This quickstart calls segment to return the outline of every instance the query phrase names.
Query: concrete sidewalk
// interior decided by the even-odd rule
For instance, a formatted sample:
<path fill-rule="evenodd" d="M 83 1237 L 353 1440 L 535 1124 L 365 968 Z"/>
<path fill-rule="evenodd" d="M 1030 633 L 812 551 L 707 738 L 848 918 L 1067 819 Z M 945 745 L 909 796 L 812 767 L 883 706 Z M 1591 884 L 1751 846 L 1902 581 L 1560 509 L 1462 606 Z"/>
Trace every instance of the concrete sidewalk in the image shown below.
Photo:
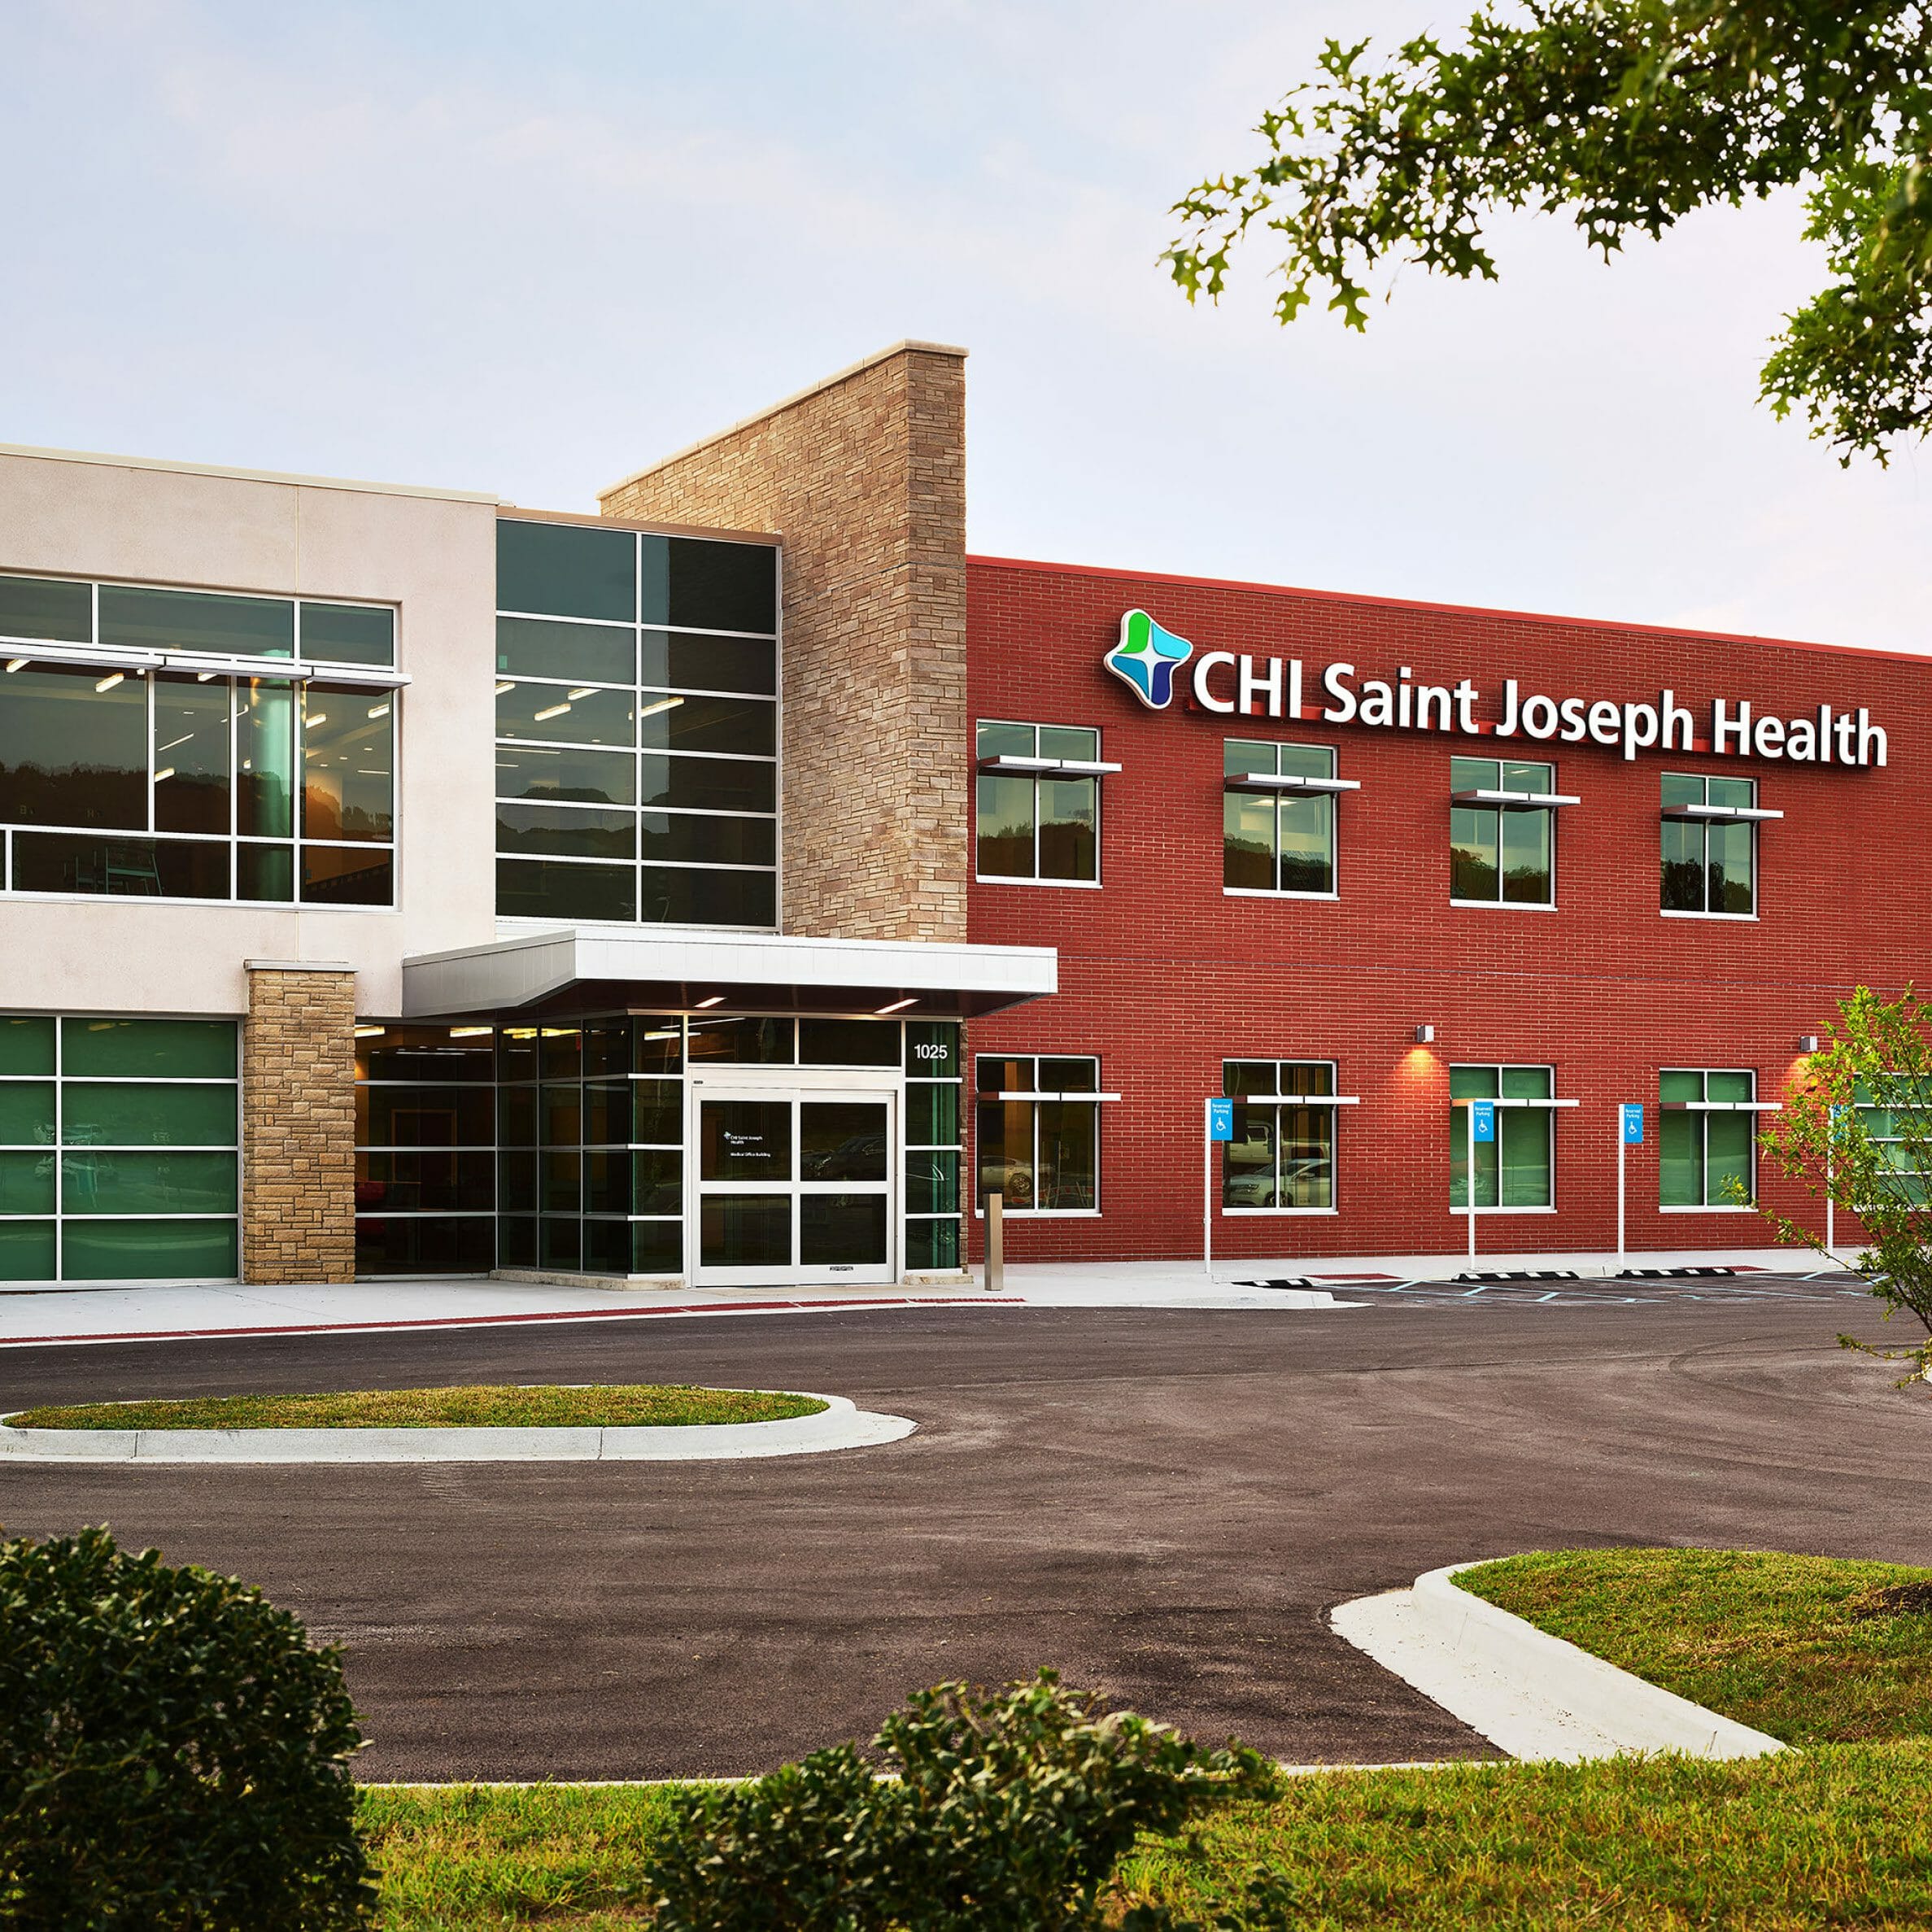
<path fill-rule="evenodd" d="M 1163 1262 L 1009 1265 L 1001 1294 L 988 1294 L 978 1280 L 911 1289 L 605 1289 L 576 1284 L 456 1277 L 261 1287 L 230 1284 L 0 1290 L 0 1346 L 229 1335 L 396 1330 L 458 1326 L 889 1310 L 932 1306 L 1244 1310 L 1280 1313 L 1354 1306 L 1347 1292 L 1421 1280 L 1454 1280 L 1471 1267 L 1464 1255 L 1216 1262 L 1211 1276 L 1197 1263 Z M 1633 1255 L 1629 1265 L 1649 1268 L 1708 1266 L 1804 1276 L 1826 1271 L 1824 1258 L 1786 1249 Z M 1484 1274 L 1571 1270 L 1588 1280 L 1616 1274 L 1615 1255 L 1485 1254 L 1473 1265 Z"/>

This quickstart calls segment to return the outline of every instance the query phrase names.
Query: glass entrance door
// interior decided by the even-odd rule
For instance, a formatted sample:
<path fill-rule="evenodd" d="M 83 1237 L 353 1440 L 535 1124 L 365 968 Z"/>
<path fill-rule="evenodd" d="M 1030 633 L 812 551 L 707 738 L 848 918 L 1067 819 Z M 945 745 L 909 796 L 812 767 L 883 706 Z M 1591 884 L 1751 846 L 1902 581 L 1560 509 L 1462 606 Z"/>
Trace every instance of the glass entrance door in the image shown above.
<path fill-rule="evenodd" d="M 700 1094 L 696 1101 L 698 1280 L 714 1284 L 795 1285 L 848 1283 L 881 1284 L 894 1280 L 894 1095 L 890 1092 L 758 1091 Z"/>

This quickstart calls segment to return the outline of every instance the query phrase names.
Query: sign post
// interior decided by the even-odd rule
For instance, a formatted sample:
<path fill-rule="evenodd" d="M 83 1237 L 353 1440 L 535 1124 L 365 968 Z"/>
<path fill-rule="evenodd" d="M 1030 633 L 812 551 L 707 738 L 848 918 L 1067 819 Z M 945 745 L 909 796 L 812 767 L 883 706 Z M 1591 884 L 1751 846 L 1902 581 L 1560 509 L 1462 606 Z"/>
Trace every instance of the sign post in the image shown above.
<path fill-rule="evenodd" d="M 1468 1256 L 1473 1261 L 1476 1253 L 1477 1192 L 1475 1150 L 1477 1143 L 1494 1144 L 1497 1136 L 1494 1102 L 1474 1099 L 1467 1104 L 1468 1132 L 1466 1171 L 1466 1203 L 1468 1212 Z"/>
<path fill-rule="evenodd" d="M 1206 1101 L 1206 1137 L 1204 1144 L 1204 1272 L 1212 1279 L 1211 1252 L 1215 1188 L 1214 1184 L 1215 1150 L 1216 1145 L 1232 1141 L 1234 1100 L 1223 1097 L 1210 1097 Z"/>
<path fill-rule="evenodd" d="M 1643 1107 L 1641 1103 L 1621 1103 L 1619 1110 L 1619 1131 L 1617 1142 L 1617 1259 L 1620 1268 L 1625 1265 L 1626 1253 L 1625 1203 L 1625 1150 L 1629 1146 L 1642 1145 L 1644 1138 Z"/>

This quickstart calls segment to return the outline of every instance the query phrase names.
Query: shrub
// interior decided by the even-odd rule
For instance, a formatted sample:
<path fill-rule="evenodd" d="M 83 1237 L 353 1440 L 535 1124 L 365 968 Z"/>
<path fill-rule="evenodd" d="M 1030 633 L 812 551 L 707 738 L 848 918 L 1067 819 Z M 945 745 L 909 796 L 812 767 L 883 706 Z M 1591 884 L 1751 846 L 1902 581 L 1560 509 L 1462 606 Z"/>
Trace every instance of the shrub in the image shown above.
<path fill-rule="evenodd" d="M 120 1551 L 106 1529 L 87 1529 L 74 1537 L 0 1542 L 0 1921 L 38 1927 L 316 1932 L 367 1923 L 374 1895 L 355 1827 L 348 1760 L 361 1742 L 335 1651 L 311 1649 L 300 1622 L 236 1581 Z"/>
<path fill-rule="evenodd" d="M 899 1774 L 881 1780 L 850 1744 L 825 1750 L 748 1786 L 681 1794 L 650 1869 L 660 1932 L 736 1932 L 752 1927 L 794 1932 L 928 1932 L 969 1925 L 981 1932 L 1052 1932 L 1100 1925 L 1101 1889 L 1139 1831 L 1169 1832 L 1194 1812 L 1234 1798 L 1267 1795 L 1275 1782 L 1268 1761 L 1239 1745 L 1211 1751 L 1130 1712 L 1100 1715 L 1093 1696 L 1062 1689 L 1054 1673 L 1043 1670 L 1034 1681 L 991 1696 L 957 1682 L 918 1694 L 884 1723 L 874 1742 Z"/>

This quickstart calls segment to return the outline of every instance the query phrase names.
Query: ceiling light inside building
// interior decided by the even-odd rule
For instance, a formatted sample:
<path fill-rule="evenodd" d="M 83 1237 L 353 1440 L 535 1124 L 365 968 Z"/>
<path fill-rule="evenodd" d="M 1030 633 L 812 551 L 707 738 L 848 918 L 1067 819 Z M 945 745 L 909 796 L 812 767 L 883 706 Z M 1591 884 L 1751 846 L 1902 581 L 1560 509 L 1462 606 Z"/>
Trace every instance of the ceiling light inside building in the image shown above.
<path fill-rule="evenodd" d="M 116 671 L 97 682 L 94 687 L 98 693 L 103 693 L 124 681 L 125 673 Z"/>

